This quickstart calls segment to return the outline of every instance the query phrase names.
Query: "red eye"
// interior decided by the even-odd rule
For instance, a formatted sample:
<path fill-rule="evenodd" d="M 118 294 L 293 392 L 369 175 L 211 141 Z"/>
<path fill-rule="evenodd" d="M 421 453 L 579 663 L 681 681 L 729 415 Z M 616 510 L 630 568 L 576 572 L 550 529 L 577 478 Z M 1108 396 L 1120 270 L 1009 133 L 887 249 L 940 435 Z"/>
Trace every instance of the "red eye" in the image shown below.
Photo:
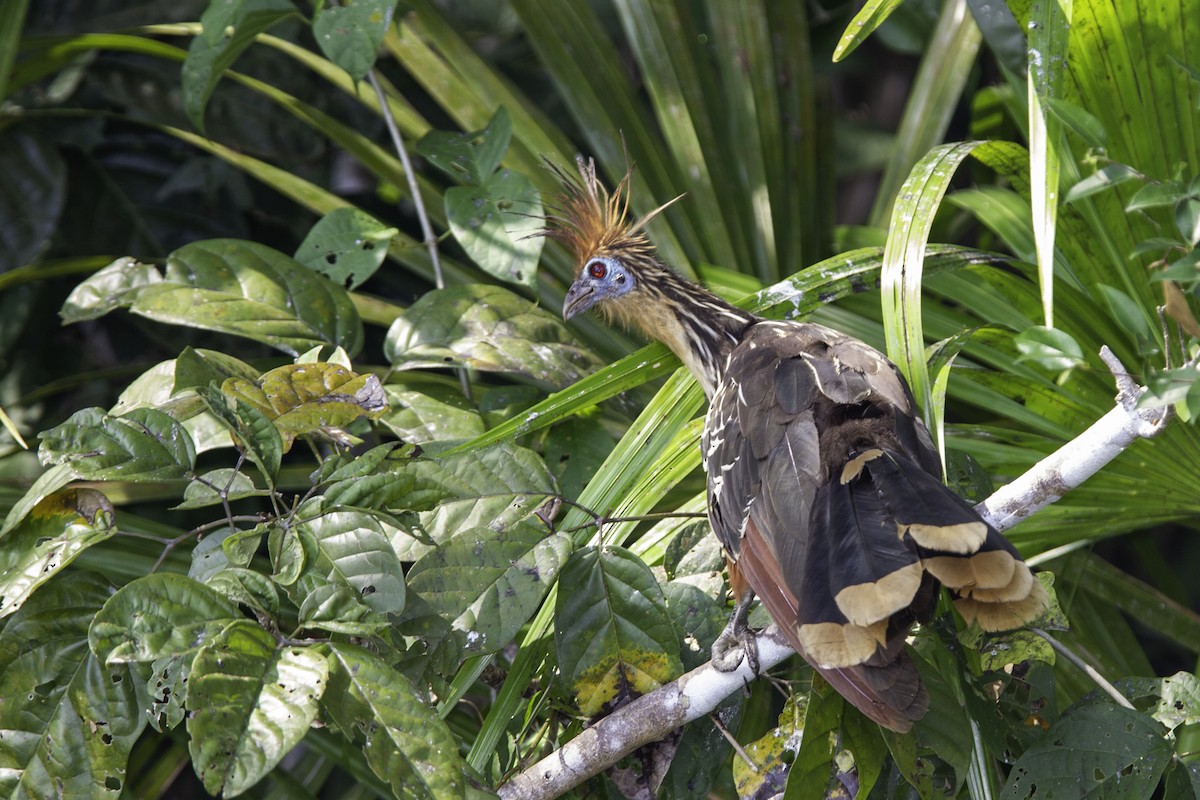
<path fill-rule="evenodd" d="M 589 263 L 588 268 L 589 274 L 595 279 L 603 279 L 607 273 L 607 266 L 601 261 L 597 260 Z"/>

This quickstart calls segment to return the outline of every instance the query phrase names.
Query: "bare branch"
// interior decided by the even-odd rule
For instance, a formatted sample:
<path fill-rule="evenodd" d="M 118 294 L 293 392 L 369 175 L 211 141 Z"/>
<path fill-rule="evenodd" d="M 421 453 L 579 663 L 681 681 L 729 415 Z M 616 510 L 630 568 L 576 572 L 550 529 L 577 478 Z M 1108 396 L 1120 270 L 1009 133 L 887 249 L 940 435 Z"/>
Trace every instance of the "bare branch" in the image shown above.
<path fill-rule="evenodd" d="M 755 677 L 744 661 L 737 670 L 725 674 L 706 664 L 605 717 L 552 754 L 513 777 L 497 790 L 503 800 L 538 800 L 556 797 L 604 770 L 640 746 L 660 740 L 677 727 L 710 713 L 725 699 Z M 1091 427 L 975 508 L 998 530 L 1008 529 L 1082 483 L 1139 438 L 1151 438 L 1162 431 L 1171 417 L 1168 409 L 1138 409 L 1137 401 L 1143 391 L 1106 346 L 1100 353 L 1117 380 L 1116 406 Z M 769 630 L 757 636 L 761 672 L 769 669 L 793 654 L 792 650 Z"/>

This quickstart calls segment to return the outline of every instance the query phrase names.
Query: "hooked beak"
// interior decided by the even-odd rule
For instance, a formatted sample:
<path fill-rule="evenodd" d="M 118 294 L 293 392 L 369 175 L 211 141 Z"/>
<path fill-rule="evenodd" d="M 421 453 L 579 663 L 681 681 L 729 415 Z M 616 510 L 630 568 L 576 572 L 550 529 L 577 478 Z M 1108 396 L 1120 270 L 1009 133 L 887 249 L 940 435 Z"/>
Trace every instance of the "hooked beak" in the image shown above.
<path fill-rule="evenodd" d="M 584 277 L 573 282 L 566 295 L 562 312 L 564 321 L 568 320 L 590 308 L 596 300 L 594 289 Z"/>

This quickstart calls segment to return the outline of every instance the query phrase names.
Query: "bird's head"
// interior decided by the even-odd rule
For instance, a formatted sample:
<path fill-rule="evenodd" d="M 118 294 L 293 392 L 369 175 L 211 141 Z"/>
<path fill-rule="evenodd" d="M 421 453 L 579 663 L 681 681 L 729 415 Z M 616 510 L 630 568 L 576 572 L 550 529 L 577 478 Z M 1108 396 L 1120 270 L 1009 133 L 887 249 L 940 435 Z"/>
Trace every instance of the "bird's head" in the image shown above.
<path fill-rule="evenodd" d="M 548 216 L 548 234 L 568 247 L 576 258 L 575 279 L 567 293 L 563 309 L 564 320 L 596 307 L 609 318 L 644 328 L 640 316 L 650 299 L 649 285 L 654 275 L 664 271 L 646 234 L 645 225 L 671 203 L 666 204 L 635 220 L 629 216 L 629 187 L 632 171 L 627 173 L 611 194 L 596 178 L 594 160 L 577 157 L 578 178 L 552 165 L 564 185 L 558 208 Z"/>

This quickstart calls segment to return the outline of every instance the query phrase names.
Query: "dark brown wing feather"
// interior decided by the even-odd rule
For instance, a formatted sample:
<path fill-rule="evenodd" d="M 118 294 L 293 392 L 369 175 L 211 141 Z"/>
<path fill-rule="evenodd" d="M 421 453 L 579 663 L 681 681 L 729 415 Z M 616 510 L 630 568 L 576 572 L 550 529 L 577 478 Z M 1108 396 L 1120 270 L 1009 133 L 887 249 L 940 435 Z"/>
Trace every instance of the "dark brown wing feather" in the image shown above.
<path fill-rule="evenodd" d="M 940 462 L 928 433 L 914 415 L 911 396 L 895 367 L 869 346 L 819 325 L 763 322 L 751 327 L 733 353 L 710 406 L 703 446 L 708 475 L 710 521 L 741 576 L 758 595 L 793 646 L 847 698 L 872 719 L 892 729 L 905 730 L 924 713 L 928 698 L 903 644 L 912 623 L 932 615 L 938 579 L 952 590 L 964 615 L 991 630 L 1017 626 L 1044 606 L 1044 594 L 1012 547 L 941 483 Z"/>

